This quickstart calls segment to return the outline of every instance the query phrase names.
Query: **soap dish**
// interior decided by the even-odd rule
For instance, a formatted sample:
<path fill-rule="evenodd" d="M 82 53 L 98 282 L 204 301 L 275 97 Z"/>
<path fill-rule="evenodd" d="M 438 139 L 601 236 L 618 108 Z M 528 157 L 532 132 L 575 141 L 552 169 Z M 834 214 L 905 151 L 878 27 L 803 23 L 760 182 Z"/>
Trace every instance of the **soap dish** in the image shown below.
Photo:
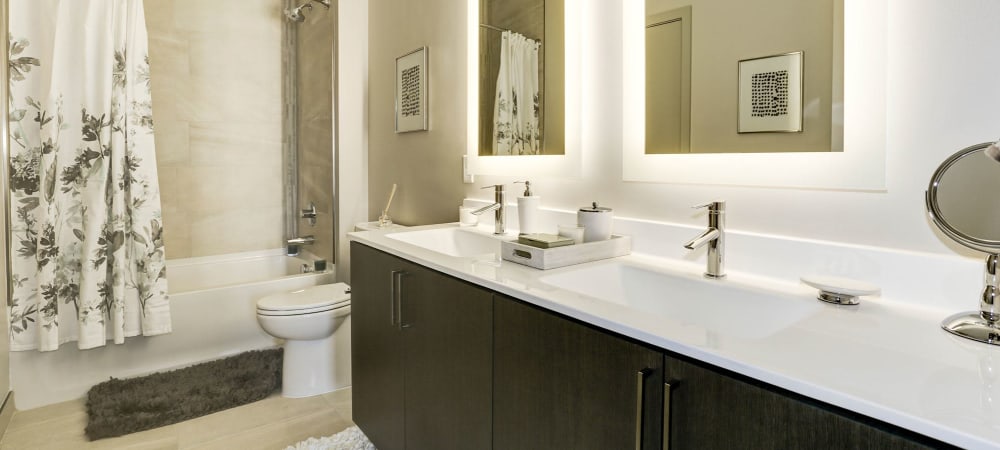
<path fill-rule="evenodd" d="M 817 298 L 822 301 L 834 304 L 843 305 L 857 305 L 860 303 L 859 296 L 876 295 L 880 293 L 881 289 L 877 286 L 864 282 L 851 279 L 829 276 L 812 275 L 801 277 L 801 281 L 806 284 L 821 291 Z"/>

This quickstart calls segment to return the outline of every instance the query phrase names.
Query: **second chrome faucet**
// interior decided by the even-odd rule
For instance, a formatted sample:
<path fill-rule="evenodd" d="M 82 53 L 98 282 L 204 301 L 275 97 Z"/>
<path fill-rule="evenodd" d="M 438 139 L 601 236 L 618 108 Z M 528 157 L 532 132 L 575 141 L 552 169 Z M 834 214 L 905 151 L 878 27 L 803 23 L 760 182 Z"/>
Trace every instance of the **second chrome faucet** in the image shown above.
<path fill-rule="evenodd" d="M 501 184 L 482 187 L 482 189 L 494 188 L 495 202 L 492 204 L 474 211 L 471 214 L 478 215 L 491 211 L 495 211 L 495 219 L 494 223 L 495 227 L 494 231 L 494 235 L 501 235 L 505 234 L 505 202 L 506 202 L 504 185 Z"/>
<path fill-rule="evenodd" d="M 693 208 L 708 208 L 708 227 L 706 231 L 684 244 L 685 248 L 693 250 L 705 245 L 708 245 L 707 265 L 704 277 L 712 279 L 725 278 L 725 201 L 717 201 L 696 206 Z"/>

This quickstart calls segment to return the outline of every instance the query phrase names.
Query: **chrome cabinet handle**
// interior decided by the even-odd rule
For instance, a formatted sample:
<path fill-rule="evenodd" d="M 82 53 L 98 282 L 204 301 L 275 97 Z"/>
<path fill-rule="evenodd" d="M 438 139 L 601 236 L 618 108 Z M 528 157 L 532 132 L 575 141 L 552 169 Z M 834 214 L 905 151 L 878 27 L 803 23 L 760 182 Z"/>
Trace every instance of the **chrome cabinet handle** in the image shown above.
<path fill-rule="evenodd" d="M 390 296 L 390 317 L 392 326 L 397 326 L 400 322 L 399 313 L 401 313 L 401 308 L 399 305 L 401 302 L 399 295 L 401 280 L 404 271 L 400 270 L 393 270 L 391 273 Z"/>
<path fill-rule="evenodd" d="M 672 382 L 675 386 L 677 381 L 672 381 L 664 383 L 663 412 L 663 431 L 662 450 L 668 450 L 670 447 L 670 418 L 671 394 Z"/>
<path fill-rule="evenodd" d="M 645 368 L 636 372 L 636 406 L 635 421 L 636 425 L 635 434 L 635 450 L 642 450 L 643 423 L 644 401 L 644 384 L 646 376 L 653 372 L 653 369 Z"/>

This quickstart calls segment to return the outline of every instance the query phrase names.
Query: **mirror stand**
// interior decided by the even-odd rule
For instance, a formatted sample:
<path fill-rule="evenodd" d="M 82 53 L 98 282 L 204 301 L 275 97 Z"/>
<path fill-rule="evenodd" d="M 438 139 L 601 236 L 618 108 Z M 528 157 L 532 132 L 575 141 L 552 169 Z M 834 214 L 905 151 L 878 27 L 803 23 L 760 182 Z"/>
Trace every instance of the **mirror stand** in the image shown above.
<path fill-rule="evenodd" d="M 947 158 L 937 169 L 931 179 L 927 190 L 926 207 L 931 220 L 947 236 L 964 246 L 986 253 L 985 287 L 980 297 L 980 310 L 953 315 L 945 319 L 941 325 L 943 329 L 955 335 L 972 340 L 994 345 L 1000 345 L 1000 307 L 997 303 L 997 297 L 1000 292 L 1000 278 L 997 274 L 997 266 L 1000 259 L 1000 199 L 983 199 L 982 193 L 1000 191 L 1000 160 L 993 158 L 992 149 L 994 143 L 988 142 L 965 148 Z"/>
<path fill-rule="evenodd" d="M 989 254 L 986 259 L 985 281 L 986 285 L 982 293 L 980 301 L 980 311 L 955 314 L 945 319 L 942 323 L 942 328 L 951 333 L 969 339 L 995 345 L 1000 345 L 1000 328 L 997 323 L 1000 319 L 1000 306 L 996 302 L 998 291 L 1000 287 L 1000 279 L 997 275 L 998 254 Z"/>

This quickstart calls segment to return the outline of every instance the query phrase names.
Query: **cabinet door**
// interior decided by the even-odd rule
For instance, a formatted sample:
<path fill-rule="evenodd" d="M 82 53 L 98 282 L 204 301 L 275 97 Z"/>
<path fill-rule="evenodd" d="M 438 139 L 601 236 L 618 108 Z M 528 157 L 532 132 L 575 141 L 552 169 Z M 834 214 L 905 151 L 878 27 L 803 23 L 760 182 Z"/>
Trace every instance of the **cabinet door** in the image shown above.
<path fill-rule="evenodd" d="M 405 438 L 407 450 L 489 449 L 491 444 L 492 409 L 492 340 L 493 298 L 491 292 L 460 280 L 423 268 L 419 268 L 403 281 L 402 311 L 405 382 Z"/>
<path fill-rule="evenodd" d="M 494 448 L 498 450 L 513 449 L 637 449 L 637 435 L 643 449 L 659 449 L 661 442 L 663 391 L 663 357 L 661 352 L 505 297 L 496 296 L 494 304 Z"/>
<path fill-rule="evenodd" d="M 752 381 L 735 378 L 714 370 L 667 356 L 665 363 L 666 378 L 671 385 L 669 412 L 670 425 L 665 434 L 669 436 L 671 449 L 918 449 L 948 447 L 939 442 L 853 414 L 834 412 L 827 407 L 786 394 Z"/>
<path fill-rule="evenodd" d="M 406 273 L 412 273 L 415 266 L 400 259 L 352 241 L 351 246 L 352 297 L 352 372 L 353 420 L 366 434 L 379 449 L 404 449 L 404 405 L 403 362 L 400 330 L 394 321 L 397 313 L 394 287 Z"/>

